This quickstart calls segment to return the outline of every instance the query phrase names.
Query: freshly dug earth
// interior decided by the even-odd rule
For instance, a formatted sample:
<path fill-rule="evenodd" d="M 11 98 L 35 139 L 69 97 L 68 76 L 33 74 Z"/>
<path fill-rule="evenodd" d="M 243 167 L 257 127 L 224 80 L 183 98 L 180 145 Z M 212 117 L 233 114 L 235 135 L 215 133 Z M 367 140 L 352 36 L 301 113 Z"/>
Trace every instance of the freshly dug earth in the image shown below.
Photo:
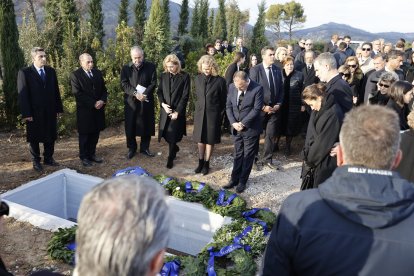
<path fill-rule="evenodd" d="M 198 163 L 197 147 L 191 137 L 192 126 L 187 127 L 188 134 L 179 145 L 180 149 L 172 169 L 166 169 L 166 164 L 168 152 L 168 144 L 164 141 L 158 142 L 157 137 L 152 138 L 150 149 L 157 156 L 150 158 L 138 153 L 132 160 L 126 160 L 127 151 L 123 125 L 106 129 L 101 134 L 96 154 L 104 159 L 104 163 L 87 168 L 82 166 L 78 157 L 78 141 L 76 133 L 68 137 L 61 138 L 56 142 L 54 158 L 60 163 L 59 167 L 44 167 L 44 172 L 38 173 L 33 170 L 27 143 L 23 131 L 0 133 L 0 147 L 2 154 L 0 162 L 0 194 L 33 180 L 40 178 L 60 169 L 69 168 L 79 172 L 104 178 L 109 178 L 117 170 L 132 166 L 141 166 L 153 175 L 164 174 L 181 179 L 203 181 L 217 190 L 228 182 L 232 166 L 232 159 L 233 145 L 231 137 L 227 135 L 222 136 L 222 143 L 216 145 L 211 162 L 211 173 L 205 176 L 194 174 L 194 170 Z M 59 261 L 52 260 L 47 255 L 47 245 L 52 233 L 32 226 L 27 223 L 17 221 L 6 217 L 3 230 L 0 234 L 0 255 L 10 271 L 16 275 L 28 275 L 36 270 L 49 269 L 65 274 L 70 275 L 73 268 Z M 298 137 L 293 140 L 292 154 L 289 158 L 283 157 L 284 140 L 279 147 L 282 153 L 278 152 L 273 156 L 283 167 L 283 171 L 272 171 L 268 167 L 258 172 L 253 171 L 248 182 L 248 189 L 241 195 L 247 202 L 249 207 L 268 207 L 277 212 L 282 201 L 291 193 L 298 190 L 300 185 L 299 173 L 301 164 L 299 154 L 303 144 L 303 139 Z"/>

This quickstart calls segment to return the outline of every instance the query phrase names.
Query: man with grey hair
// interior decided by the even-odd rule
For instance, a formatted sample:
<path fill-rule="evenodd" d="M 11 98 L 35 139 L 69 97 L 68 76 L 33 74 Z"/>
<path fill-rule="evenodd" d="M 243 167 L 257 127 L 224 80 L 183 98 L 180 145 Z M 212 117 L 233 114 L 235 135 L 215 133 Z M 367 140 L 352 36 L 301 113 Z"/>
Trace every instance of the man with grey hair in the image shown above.
<path fill-rule="evenodd" d="M 364 75 L 369 71 L 373 69 L 374 69 L 374 62 L 372 58 L 371 59 L 372 45 L 370 42 L 364 42 L 361 46 L 362 53 L 359 61 L 360 67 Z"/>
<path fill-rule="evenodd" d="M 400 162 L 402 156 L 400 148 L 400 128 L 398 115 L 392 110 L 379 106 L 361 106 L 350 111 L 346 116 L 340 132 L 340 142 L 337 158 L 338 167 L 332 176 L 317 188 L 290 195 L 283 204 L 269 240 L 264 258 L 263 275 L 410 275 L 414 269 L 412 258 L 414 251 L 414 237 L 411 232 L 414 227 L 414 185 L 392 171 Z"/>
<path fill-rule="evenodd" d="M 152 63 L 144 60 L 144 52 L 140 46 L 133 46 L 130 50 L 132 62 L 123 66 L 121 73 L 121 85 L 124 91 L 125 130 L 127 146 L 128 148 L 127 158 L 131 159 L 135 156 L 137 149 L 136 135 L 141 137 L 140 146 L 140 152 L 149 157 L 155 156 L 149 151 L 151 136 L 155 135 L 154 91 L 157 83 L 156 74 L 156 66 Z"/>
<path fill-rule="evenodd" d="M 129 175 L 113 178 L 105 181 L 86 194 L 81 203 L 78 215 L 78 227 L 76 235 L 76 264 L 74 276 L 89 275 L 101 276 L 136 275 L 144 275 L 148 276 L 157 275 L 162 268 L 164 255 L 168 242 L 171 220 L 171 215 L 165 200 L 164 191 L 156 181 L 149 177 Z"/>
<path fill-rule="evenodd" d="M 79 59 L 81 67 L 71 73 L 70 78 L 71 87 L 76 100 L 76 108 L 77 126 L 79 138 L 79 157 L 83 166 L 88 167 L 92 165 L 92 162 L 99 163 L 103 163 L 102 159 L 96 156 L 96 146 L 98 142 L 100 133 L 105 127 L 105 113 L 104 109 L 107 101 L 107 91 L 101 70 L 94 68 L 92 56 L 87 53 L 84 53 L 80 55 Z"/>
<path fill-rule="evenodd" d="M 352 91 L 348 83 L 344 80 L 342 78 L 337 69 L 337 63 L 335 57 L 330 53 L 323 53 L 316 58 L 314 63 L 316 76 L 320 79 L 321 82 L 326 82 L 326 93 L 327 95 L 331 94 L 334 98 L 335 102 L 341 109 L 344 114 L 350 110 L 353 106 L 352 97 Z"/>
<path fill-rule="evenodd" d="M 307 39 L 305 42 L 303 50 L 295 56 L 294 66 L 295 70 L 300 70 L 305 66 L 305 62 L 304 58 L 305 52 L 313 49 L 313 42 L 311 39 Z"/>
<path fill-rule="evenodd" d="M 26 136 L 29 143 L 34 169 L 39 172 L 43 170 L 41 162 L 39 142 L 44 144 L 44 160 L 43 165 L 56 166 L 60 165 L 53 158 L 55 142 L 57 138 L 57 120 L 63 112 L 63 108 L 56 73 L 52 67 L 47 66 L 46 54 L 43 48 L 39 47 L 34 47 L 31 51 L 31 55 L 33 63 L 31 66 L 19 70 L 17 78 L 17 85 L 19 97 L 19 103 L 23 122 L 26 124 Z"/>

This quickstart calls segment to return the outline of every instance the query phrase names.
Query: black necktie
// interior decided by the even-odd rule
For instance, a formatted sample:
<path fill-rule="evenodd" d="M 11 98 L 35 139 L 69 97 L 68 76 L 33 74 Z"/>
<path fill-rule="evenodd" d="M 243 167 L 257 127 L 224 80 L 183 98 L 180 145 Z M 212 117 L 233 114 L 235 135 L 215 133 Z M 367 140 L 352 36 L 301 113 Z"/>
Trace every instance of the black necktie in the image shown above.
<path fill-rule="evenodd" d="M 40 76 L 43 82 L 47 81 L 46 80 L 45 75 L 45 73 L 43 69 L 40 69 Z"/>
<path fill-rule="evenodd" d="M 272 74 L 272 68 L 271 66 L 267 69 L 269 69 L 269 77 L 268 75 L 269 81 L 269 86 L 271 94 L 270 100 L 272 101 L 268 104 L 274 104 L 274 101 L 273 103 L 272 98 L 273 100 L 276 94 L 275 87 Z"/>
<path fill-rule="evenodd" d="M 93 77 L 92 73 L 90 72 L 92 71 L 87 71 L 87 74 L 90 79 L 94 78 Z"/>
<path fill-rule="evenodd" d="M 242 90 L 240 96 L 239 94 L 238 105 L 239 110 L 240 109 L 244 96 L 245 92 L 243 91 Z"/>

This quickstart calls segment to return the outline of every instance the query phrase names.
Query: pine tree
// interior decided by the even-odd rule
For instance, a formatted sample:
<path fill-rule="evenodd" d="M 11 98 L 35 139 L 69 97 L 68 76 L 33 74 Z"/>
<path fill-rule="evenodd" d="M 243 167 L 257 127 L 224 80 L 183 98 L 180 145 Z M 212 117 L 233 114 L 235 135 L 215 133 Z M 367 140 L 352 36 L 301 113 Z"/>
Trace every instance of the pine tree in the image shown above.
<path fill-rule="evenodd" d="M 216 16 L 215 25 L 214 35 L 216 38 L 223 39 L 227 39 L 227 28 L 226 17 L 225 4 L 225 0 L 219 0 L 219 5 L 218 12 Z"/>
<path fill-rule="evenodd" d="M 145 22 L 146 18 L 145 14 L 146 12 L 146 0 L 137 0 L 134 10 L 135 16 L 135 20 L 134 27 L 136 39 L 136 44 L 140 45 L 143 39 Z"/>
<path fill-rule="evenodd" d="M 127 0 L 121 0 L 119 8 L 118 22 L 118 26 L 123 20 L 127 25 L 128 23 L 128 9 L 129 1 Z"/>
<path fill-rule="evenodd" d="M 194 6 L 192 18 L 190 33 L 193 38 L 194 36 L 194 38 L 199 36 L 200 24 L 199 25 L 200 21 L 200 0 L 195 0 L 194 3 L 195 6 Z"/>
<path fill-rule="evenodd" d="M 204 39 L 208 38 L 208 28 L 205 27 L 208 26 L 208 15 L 209 5 L 208 0 L 201 0 L 200 8 L 199 12 L 200 16 L 199 24 L 200 28 L 199 29 L 199 33 L 201 38 Z"/>
<path fill-rule="evenodd" d="M 208 19 L 208 37 L 211 41 L 213 38 L 214 22 L 215 17 L 214 13 L 214 9 L 211 9 L 210 11 L 210 15 Z"/>
<path fill-rule="evenodd" d="M 259 53 L 261 49 L 262 48 L 268 44 L 268 42 L 265 35 L 265 14 L 266 4 L 265 0 L 261 0 L 263 1 L 259 4 L 258 5 L 258 11 L 259 9 L 258 17 L 257 21 L 253 29 L 253 32 L 251 44 L 251 52 L 254 53 Z"/>
<path fill-rule="evenodd" d="M 188 33 L 187 29 L 189 17 L 189 4 L 188 0 L 183 0 L 181 5 L 180 18 L 178 26 L 178 35 L 181 36 Z"/>
<path fill-rule="evenodd" d="M 163 8 L 161 4 L 161 0 L 153 0 L 152 3 L 149 17 L 146 23 L 145 28 L 143 43 L 145 55 L 146 59 L 147 59 L 161 66 L 163 59 L 167 53 L 169 49 L 168 42 L 169 40 L 166 35 L 165 25 L 163 21 L 165 19 L 164 14 Z"/>
<path fill-rule="evenodd" d="M 4 95 L 5 105 L 5 111 L 7 123 L 10 128 L 15 127 L 17 120 L 18 112 L 17 89 L 17 72 L 24 64 L 24 59 L 23 54 L 18 44 L 19 37 L 15 14 L 13 0 L 2 0 L 0 3 L 0 40 L 1 58 L 4 67 L 3 76 L 3 84 L 2 91 Z"/>
<path fill-rule="evenodd" d="M 94 37 L 98 39 L 100 43 L 100 45 L 103 45 L 104 30 L 103 27 L 103 20 L 104 18 L 102 10 L 102 0 L 91 0 L 88 5 L 89 11 L 90 23 L 91 27 L 91 31 Z"/>

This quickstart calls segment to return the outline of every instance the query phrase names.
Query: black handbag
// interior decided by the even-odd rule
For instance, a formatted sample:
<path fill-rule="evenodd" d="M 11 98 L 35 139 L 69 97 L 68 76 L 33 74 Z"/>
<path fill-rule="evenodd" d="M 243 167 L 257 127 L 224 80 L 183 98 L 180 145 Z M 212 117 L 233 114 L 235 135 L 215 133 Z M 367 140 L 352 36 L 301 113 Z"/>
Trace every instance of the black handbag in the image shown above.
<path fill-rule="evenodd" d="M 314 188 L 314 168 L 308 168 L 308 169 L 304 175 L 302 177 L 302 182 L 300 190 L 305 190 Z"/>

